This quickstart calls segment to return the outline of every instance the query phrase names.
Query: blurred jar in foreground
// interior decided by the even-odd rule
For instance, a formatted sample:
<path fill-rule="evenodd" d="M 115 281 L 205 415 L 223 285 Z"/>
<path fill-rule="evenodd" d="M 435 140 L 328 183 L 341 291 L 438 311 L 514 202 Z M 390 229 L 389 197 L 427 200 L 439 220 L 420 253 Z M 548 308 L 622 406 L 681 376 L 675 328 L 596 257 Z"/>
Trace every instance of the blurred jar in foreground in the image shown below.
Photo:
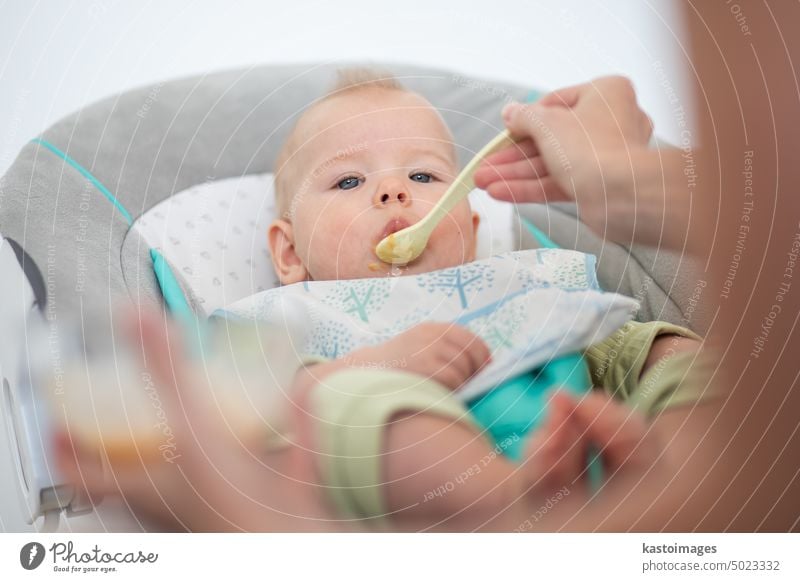
<path fill-rule="evenodd" d="M 40 330 L 33 366 L 36 386 L 51 408 L 53 423 L 68 433 L 75 444 L 85 450 L 101 452 L 113 463 L 136 463 L 173 462 L 181 456 L 172 426 L 181 411 L 165 405 L 156 378 L 144 361 L 142 347 L 111 326 L 107 319 L 85 319 L 64 324 Z M 208 416 L 204 421 L 218 423 L 247 448 L 263 448 L 285 437 L 285 421 L 288 402 L 287 392 L 301 363 L 302 325 L 270 326 L 243 321 L 217 320 L 210 324 L 204 323 L 185 330 L 183 341 L 186 353 L 169 354 L 175 366 L 190 366 L 191 386 L 183 388 Z"/>

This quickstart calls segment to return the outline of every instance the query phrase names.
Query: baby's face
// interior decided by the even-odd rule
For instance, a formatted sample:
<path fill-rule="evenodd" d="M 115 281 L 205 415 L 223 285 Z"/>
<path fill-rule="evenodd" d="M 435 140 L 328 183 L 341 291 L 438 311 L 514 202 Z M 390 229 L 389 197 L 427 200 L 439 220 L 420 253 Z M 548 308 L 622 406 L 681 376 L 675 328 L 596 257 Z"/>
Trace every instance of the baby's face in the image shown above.
<path fill-rule="evenodd" d="M 378 260 L 374 247 L 386 236 L 415 223 L 428 213 L 454 179 L 458 169 L 451 137 L 439 115 L 423 98 L 410 93 L 380 89 L 369 89 L 332 98 L 321 103 L 302 119 L 297 129 L 298 148 L 287 169 L 286 182 L 292 187 L 288 215 L 281 233 L 270 232 L 270 242 L 275 256 L 277 237 L 286 236 L 280 260 L 296 261 L 292 273 L 278 271 L 284 284 L 306 279 L 325 280 L 373 277 L 389 272 L 392 267 Z M 460 264 L 474 259 L 478 219 L 465 199 L 434 230 L 422 255 L 402 270 L 404 274 L 430 271 Z"/>

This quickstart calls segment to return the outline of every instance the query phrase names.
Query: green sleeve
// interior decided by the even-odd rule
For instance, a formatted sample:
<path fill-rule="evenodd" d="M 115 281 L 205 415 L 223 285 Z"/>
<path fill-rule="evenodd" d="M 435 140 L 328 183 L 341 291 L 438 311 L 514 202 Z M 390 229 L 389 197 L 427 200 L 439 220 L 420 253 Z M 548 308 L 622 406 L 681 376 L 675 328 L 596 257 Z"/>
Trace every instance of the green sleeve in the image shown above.
<path fill-rule="evenodd" d="M 642 375 L 642 371 L 655 338 L 664 335 L 673 335 L 700 340 L 701 338 L 686 328 L 664 322 L 655 321 L 646 323 L 628 322 L 608 338 L 589 347 L 584 354 L 594 384 L 649 416 L 659 412 L 668 407 L 694 403 L 710 395 L 703 375 L 708 368 L 707 356 L 699 352 L 668 353 Z"/>

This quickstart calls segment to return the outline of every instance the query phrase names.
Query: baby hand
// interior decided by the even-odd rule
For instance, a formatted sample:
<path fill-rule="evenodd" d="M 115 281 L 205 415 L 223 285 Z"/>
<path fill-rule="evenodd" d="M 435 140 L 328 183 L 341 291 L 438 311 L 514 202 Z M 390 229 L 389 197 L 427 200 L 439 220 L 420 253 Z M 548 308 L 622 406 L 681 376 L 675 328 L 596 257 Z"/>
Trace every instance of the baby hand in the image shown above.
<path fill-rule="evenodd" d="M 339 361 L 350 367 L 377 369 L 395 369 L 410 372 L 432 379 L 453 390 L 459 388 L 491 360 L 489 349 L 480 338 L 465 328 L 451 323 L 423 323 L 412 328 L 382 344 L 355 351 Z"/>

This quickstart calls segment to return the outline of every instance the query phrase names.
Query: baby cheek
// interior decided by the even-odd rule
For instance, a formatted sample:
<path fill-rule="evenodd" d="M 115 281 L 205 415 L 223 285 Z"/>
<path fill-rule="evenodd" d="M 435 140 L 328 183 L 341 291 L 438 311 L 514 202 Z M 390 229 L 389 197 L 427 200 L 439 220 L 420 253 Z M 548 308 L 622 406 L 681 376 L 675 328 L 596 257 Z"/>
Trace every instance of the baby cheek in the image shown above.
<path fill-rule="evenodd" d="M 348 217 L 339 218 L 335 216 L 330 216 L 323 220 L 319 220 L 311 238 L 309 249 L 309 264 L 313 275 L 320 279 L 331 279 L 350 278 L 357 267 L 363 263 L 364 247 L 365 242 L 368 238 L 356 222 Z"/>
<path fill-rule="evenodd" d="M 324 222 L 320 221 L 314 226 L 309 238 L 309 252 L 312 259 L 319 259 L 336 253 L 338 248 L 341 236 L 341 232 L 336 226 L 330 222 Z"/>
<path fill-rule="evenodd" d="M 474 237 L 471 213 L 468 208 L 464 209 L 462 205 L 444 219 L 441 224 L 444 236 L 446 236 L 450 243 L 455 245 L 458 249 L 467 248 L 472 244 Z"/>

